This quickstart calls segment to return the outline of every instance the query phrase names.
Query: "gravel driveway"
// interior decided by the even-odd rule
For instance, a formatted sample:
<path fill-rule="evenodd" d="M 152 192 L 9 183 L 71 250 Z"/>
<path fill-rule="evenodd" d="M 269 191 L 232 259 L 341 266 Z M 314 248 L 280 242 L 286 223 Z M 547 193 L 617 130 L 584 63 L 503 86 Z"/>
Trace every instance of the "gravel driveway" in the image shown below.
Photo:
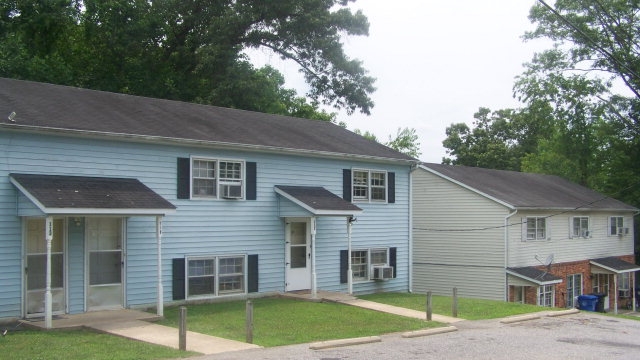
<path fill-rule="evenodd" d="M 454 324 L 459 330 L 454 332 L 410 339 L 403 338 L 398 334 L 382 335 L 382 342 L 323 350 L 310 350 L 308 344 L 297 345 L 219 354 L 194 358 L 199 360 L 228 359 L 308 359 L 329 360 L 414 359 L 581 359 L 611 360 L 616 359 L 640 359 L 640 321 L 621 319 L 587 312 L 556 317 L 543 317 L 539 319 L 505 325 L 498 320 L 465 321 Z"/>

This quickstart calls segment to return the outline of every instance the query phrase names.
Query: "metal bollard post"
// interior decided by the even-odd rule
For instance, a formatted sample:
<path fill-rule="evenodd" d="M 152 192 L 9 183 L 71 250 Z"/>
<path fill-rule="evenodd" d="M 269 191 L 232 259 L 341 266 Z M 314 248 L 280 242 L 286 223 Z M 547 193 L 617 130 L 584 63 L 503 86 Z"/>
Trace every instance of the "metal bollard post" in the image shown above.
<path fill-rule="evenodd" d="M 431 321 L 432 319 L 432 292 L 430 291 L 427 292 L 426 303 L 426 319 L 427 321 Z"/>
<path fill-rule="evenodd" d="M 253 342 L 253 305 L 251 301 L 252 300 L 247 300 L 246 305 L 246 342 L 250 344 L 254 343 Z"/>
<path fill-rule="evenodd" d="M 455 286 L 453 289 L 453 293 L 452 312 L 452 316 L 456 318 L 457 318 L 458 314 L 458 306 L 457 289 Z"/>
<path fill-rule="evenodd" d="M 187 309 L 184 305 L 179 308 L 179 350 L 186 351 L 186 344 L 187 324 L 187 319 L 186 321 L 187 313 Z"/>

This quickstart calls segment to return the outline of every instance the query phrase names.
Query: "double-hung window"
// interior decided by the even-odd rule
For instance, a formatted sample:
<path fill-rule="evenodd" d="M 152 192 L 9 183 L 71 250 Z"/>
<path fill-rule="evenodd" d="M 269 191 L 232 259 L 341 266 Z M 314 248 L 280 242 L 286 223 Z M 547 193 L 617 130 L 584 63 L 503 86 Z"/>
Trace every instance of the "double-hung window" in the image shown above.
<path fill-rule="evenodd" d="M 387 202 L 387 190 L 388 186 L 387 175 L 386 171 L 364 170 L 353 170 L 352 175 L 352 197 L 354 201 Z"/>
<path fill-rule="evenodd" d="M 572 220 L 572 234 L 571 232 L 572 237 L 590 237 L 589 224 L 589 217 L 573 217 Z"/>
<path fill-rule="evenodd" d="M 389 248 L 374 248 L 376 249 L 355 250 L 351 252 L 351 265 L 354 281 L 366 281 L 370 280 L 372 275 L 370 272 L 373 266 L 384 266 L 389 264 Z"/>
<path fill-rule="evenodd" d="M 601 293 L 608 294 L 609 292 L 609 275 L 607 274 L 595 274 L 593 275 L 592 284 L 592 292 L 595 293 Z"/>
<path fill-rule="evenodd" d="M 212 159 L 200 158 L 192 158 L 192 198 L 211 198 L 240 199 L 244 197 L 244 163 L 241 161 L 236 161 Z"/>
<path fill-rule="evenodd" d="M 538 301 L 537 305 L 539 306 L 552 307 L 554 303 L 554 295 L 555 289 L 554 285 L 542 285 L 538 287 Z"/>
<path fill-rule="evenodd" d="M 241 255 L 239 256 L 221 256 L 199 257 L 187 258 L 187 297 L 194 297 L 217 296 L 238 293 L 245 293 L 245 281 L 246 265 L 245 256 Z"/>
<path fill-rule="evenodd" d="M 545 217 L 526 217 L 526 240 L 547 240 L 547 222 Z"/>
<path fill-rule="evenodd" d="M 612 235 L 623 235 L 624 218 L 622 217 L 614 216 L 616 217 L 610 217 L 610 229 L 609 234 Z"/>

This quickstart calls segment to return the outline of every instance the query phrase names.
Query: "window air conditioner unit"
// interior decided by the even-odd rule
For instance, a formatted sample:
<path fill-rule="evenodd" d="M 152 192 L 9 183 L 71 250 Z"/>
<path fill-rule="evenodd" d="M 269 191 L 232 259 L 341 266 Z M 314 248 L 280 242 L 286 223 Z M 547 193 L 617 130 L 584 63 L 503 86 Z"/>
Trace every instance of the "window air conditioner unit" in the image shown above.
<path fill-rule="evenodd" d="M 374 266 L 373 268 L 372 275 L 373 273 L 372 279 L 379 280 L 393 279 L 393 267 L 389 266 Z"/>
<path fill-rule="evenodd" d="M 617 234 L 620 236 L 629 234 L 629 228 L 622 227 L 618 227 L 617 230 Z"/>
<path fill-rule="evenodd" d="M 221 188 L 221 197 L 225 199 L 241 199 L 242 197 L 242 186 L 240 185 L 222 185 Z"/>

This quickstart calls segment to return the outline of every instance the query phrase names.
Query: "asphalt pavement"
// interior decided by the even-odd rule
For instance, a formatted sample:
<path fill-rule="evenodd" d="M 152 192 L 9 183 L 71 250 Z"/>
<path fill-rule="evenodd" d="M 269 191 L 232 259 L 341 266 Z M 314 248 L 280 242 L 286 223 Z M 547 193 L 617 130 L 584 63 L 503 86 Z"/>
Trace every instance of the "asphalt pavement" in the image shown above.
<path fill-rule="evenodd" d="M 455 324 L 458 331 L 411 338 L 406 338 L 398 334 L 382 335 L 379 342 L 319 350 L 314 350 L 307 344 L 231 352 L 190 358 L 191 360 L 288 359 L 302 360 L 306 359 L 325 360 L 417 359 L 495 359 L 499 360 L 536 359 L 574 359 L 589 360 L 640 359 L 640 321 L 617 318 L 589 312 L 580 313 L 554 317 L 544 316 L 514 323 L 505 323 L 500 320 L 462 321 Z"/>

